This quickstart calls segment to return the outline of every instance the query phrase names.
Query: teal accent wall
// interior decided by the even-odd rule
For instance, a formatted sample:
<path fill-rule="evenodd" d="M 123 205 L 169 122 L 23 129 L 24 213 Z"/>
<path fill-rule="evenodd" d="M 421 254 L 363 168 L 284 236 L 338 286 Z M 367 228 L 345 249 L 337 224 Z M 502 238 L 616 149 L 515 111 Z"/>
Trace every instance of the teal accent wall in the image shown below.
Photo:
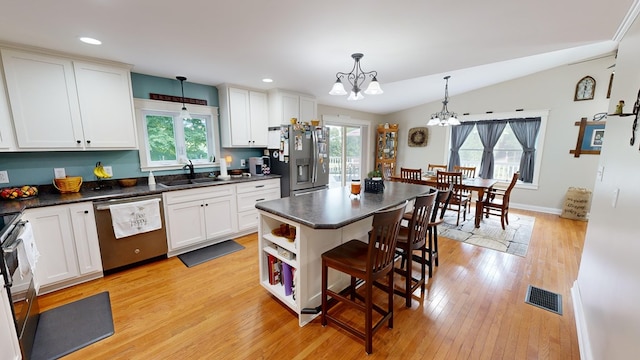
<path fill-rule="evenodd" d="M 149 99 L 149 94 L 153 93 L 176 96 L 182 96 L 179 80 L 171 79 L 136 73 L 131 73 L 132 90 L 134 98 Z M 185 98 L 203 99 L 207 101 L 208 106 L 219 107 L 218 93 L 217 88 L 213 86 L 191 83 L 187 81 L 184 82 L 184 94 Z"/>
<path fill-rule="evenodd" d="M 51 184 L 54 176 L 52 168 L 65 168 L 66 174 L 70 176 L 82 176 L 85 181 L 94 181 L 93 169 L 98 161 L 113 168 L 114 178 L 146 177 L 149 172 L 141 172 L 138 150 L 123 150 L 121 151 L 108 151 L 20 152 L 10 152 L 0 153 L 0 170 L 8 171 L 10 183 L 6 184 L 0 184 L 0 188 L 12 186 Z M 149 93 L 156 93 L 168 95 L 181 96 L 180 82 L 176 80 L 135 73 L 131 73 L 133 97 L 149 99 Z M 212 86 L 184 82 L 185 97 L 201 99 L 206 99 L 209 106 L 217 107 L 219 103 L 217 88 Z M 240 159 L 263 156 L 263 149 L 241 149 L 221 148 L 222 156 L 231 155 L 233 160 L 228 169 L 240 169 Z M 153 171 L 157 175 L 168 175 L 185 173 L 181 170 Z M 219 169 L 216 167 L 196 169 L 196 172 L 210 172 Z"/>

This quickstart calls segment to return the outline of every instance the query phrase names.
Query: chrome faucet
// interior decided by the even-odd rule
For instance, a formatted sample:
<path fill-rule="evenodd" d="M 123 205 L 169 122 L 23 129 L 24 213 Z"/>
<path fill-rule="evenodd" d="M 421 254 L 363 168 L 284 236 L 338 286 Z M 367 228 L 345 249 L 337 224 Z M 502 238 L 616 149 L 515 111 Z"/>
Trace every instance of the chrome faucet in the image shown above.
<path fill-rule="evenodd" d="M 195 177 L 194 166 L 191 160 L 188 160 L 189 162 L 190 163 L 183 166 L 183 170 L 189 169 L 189 179 L 195 179 Z"/>

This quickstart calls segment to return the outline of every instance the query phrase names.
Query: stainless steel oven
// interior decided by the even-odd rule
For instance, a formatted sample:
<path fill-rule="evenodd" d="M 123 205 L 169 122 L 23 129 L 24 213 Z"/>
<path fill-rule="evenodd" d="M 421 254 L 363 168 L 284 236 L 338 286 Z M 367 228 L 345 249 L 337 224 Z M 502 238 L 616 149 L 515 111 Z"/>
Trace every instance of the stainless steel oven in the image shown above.
<path fill-rule="evenodd" d="M 20 252 L 26 251 L 23 242 L 23 236 L 28 225 L 26 221 L 20 219 L 19 215 L 0 216 L 0 242 L 2 255 L 0 259 L 1 272 L 5 282 L 5 289 L 8 293 L 8 297 L 12 302 L 12 310 L 23 359 L 30 359 L 40 313 L 33 274 L 28 264 L 20 264 L 27 256 L 21 256 Z"/>

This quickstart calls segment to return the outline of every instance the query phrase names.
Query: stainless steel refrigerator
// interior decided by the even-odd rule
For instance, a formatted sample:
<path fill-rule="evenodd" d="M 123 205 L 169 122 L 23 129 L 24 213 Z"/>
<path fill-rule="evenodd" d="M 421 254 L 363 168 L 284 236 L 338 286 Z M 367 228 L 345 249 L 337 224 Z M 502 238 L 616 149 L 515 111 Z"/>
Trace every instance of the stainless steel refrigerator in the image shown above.
<path fill-rule="evenodd" d="M 281 196 L 285 197 L 328 188 L 329 178 L 329 128 L 297 124 L 269 128 L 269 139 L 270 169 L 272 174 L 281 175 Z"/>

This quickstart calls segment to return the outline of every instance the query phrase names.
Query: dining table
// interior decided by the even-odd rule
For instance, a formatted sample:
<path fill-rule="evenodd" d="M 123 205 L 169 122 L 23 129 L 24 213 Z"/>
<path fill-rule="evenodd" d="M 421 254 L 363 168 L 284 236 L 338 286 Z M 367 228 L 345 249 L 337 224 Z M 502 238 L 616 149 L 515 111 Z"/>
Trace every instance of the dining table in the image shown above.
<path fill-rule="evenodd" d="M 499 180 L 495 179 L 486 179 L 478 177 L 473 178 L 464 178 L 461 184 L 455 185 L 455 187 L 463 190 L 476 192 L 478 194 L 475 202 L 476 206 L 474 223 L 476 228 L 480 227 L 484 205 L 484 199 L 485 193 L 489 192 Z M 389 180 L 401 182 L 408 182 L 431 186 L 438 188 L 438 183 L 435 176 L 422 176 L 422 178 L 418 180 L 415 179 L 410 181 L 399 176 L 391 176 Z"/>

